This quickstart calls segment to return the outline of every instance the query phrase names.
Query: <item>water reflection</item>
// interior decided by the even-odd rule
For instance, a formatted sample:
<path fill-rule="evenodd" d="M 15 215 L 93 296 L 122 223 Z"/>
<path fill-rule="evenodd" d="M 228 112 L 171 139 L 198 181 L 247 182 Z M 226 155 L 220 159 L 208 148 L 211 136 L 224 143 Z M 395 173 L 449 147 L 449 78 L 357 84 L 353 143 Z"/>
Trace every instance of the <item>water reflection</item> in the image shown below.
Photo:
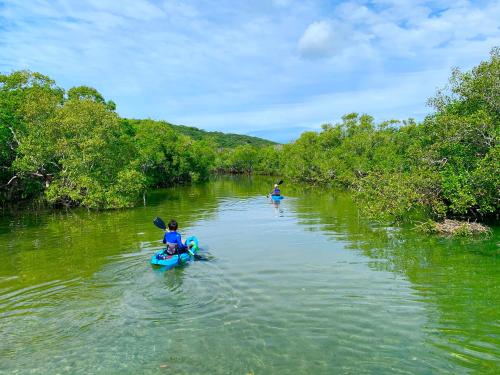
<path fill-rule="evenodd" d="M 427 322 L 423 328 L 428 342 L 450 355 L 451 360 L 461 367 L 473 369 L 485 373 L 500 369 L 500 335 L 492 332 L 498 332 L 500 297 L 498 292 L 500 285 L 498 274 L 500 263 L 500 253 L 497 245 L 500 238 L 498 228 L 494 228 L 492 236 L 489 240 L 462 239 L 451 239 L 422 235 L 407 227 L 389 227 L 381 225 L 372 225 L 361 216 L 346 193 L 331 191 L 316 191 L 314 197 L 306 195 L 293 203 L 302 224 L 308 226 L 310 230 L 328 234 L 339 240 L 346 241 L 346 248 L 359 252 L 373 261 L 369 262 L 370 267 L 378 271 L 391 272 L 410 281 L 413 289 L 426 310 Z"/>
<path fill-rule="evenodd" d="M 165 267 L 156 267 L 152 266 L 153 270 L 158 274 L 162 276 L 158 281 L 162 283 L 161 284 L 166 286 L 170 292 L 175 293 L 181 290 L 183 282 L 184 274 L 185 270 L 183 269 L 189 265 L 185 264 L 175 268 L 171 270 L 173 272 L 165 272 Z"/>
<path fill-rule="evenodd" d="M 20 369 L 35 373 L 114 373 L 267 374 L 396 373 L 417 374 L 442 373 L 495 373 L 499 363 L 499 270 L 498 231 L 488 241 L 474 242 L 421 236 L 410 229 L 368 224 L 346 193 L 286 184 L 287 199 L 277 205 L 265 199 L 272 178 L 231 177 L 214 179 L 209 184 L 163 190 L 148 195 L 146 207 L 101 213 L 83 211 L 22 213 L 0 219 L 0 373 L 14 373 Z M 151 268 L 148 260 L 161 245 L 162 232 L 150 223 L 155 216 L 178 219 L 183 237 L 196 235 L 209 262 L 196 262 L 165 272 Z"/>
<path fill-rule="evenodd" d="M 284 211 L 283 210 L 281 204 L 281 200 L 274 200 L 268 196 L 267 198 L 270 205 L 272 205 L 274 209 L 275 217 L 278 217 L 283 216 Z"/>
<path fill-rule="evenodd" d="M 23 212 L 1 218 L 0 227 L 4 233 L 0 238 L 0 274 L 4 276 L 22 275 L 15 282 L 27 285 L 36 284 L 62 277 L 90 276 L 108 262 L 108 258 L 122 253 L 135 251 L 139 244 L 143 250 L 149 252 L 159 248 L 162 244 L 157 242 L 164 234 L 151 223 L 154 216 L 175 217 L 180 224 L 182 234 L 189 233 L 190 226 L 200 220 L 208 220 L 216 212 L 219 199 L 216 194 L 217 186 L 213 184 L 174 188 L 149 194 L 147 206 L 134 209 L 96 212 L 78 209 L 66 211 Z"/>

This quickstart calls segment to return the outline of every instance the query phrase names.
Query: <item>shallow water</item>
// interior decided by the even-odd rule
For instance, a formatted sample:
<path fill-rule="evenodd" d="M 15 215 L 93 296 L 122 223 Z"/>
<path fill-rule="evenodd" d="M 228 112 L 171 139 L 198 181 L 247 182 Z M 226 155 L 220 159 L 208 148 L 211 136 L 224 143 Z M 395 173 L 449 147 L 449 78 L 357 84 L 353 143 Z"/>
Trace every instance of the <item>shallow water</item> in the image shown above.
<path fill-rule="evenodd" d="M 148 197 L 147 207 L 98 213 L 83 211 L 8 214 L 0 219 L 0 374 L 388 374 L 500 373 L 500 260 L 498 228 L 488 240 L 454 240 L 420 235 L 411 229 L 370 225 L 360 216 L 348 194 L 318 189 L 302 190 L 285 182 L 282 190 L 286 197 L 278 207 L 270 204 L 264 196 L 273 181 L 263 178 L 221 178 L 207 184 L 158 191 Z M 192 263 L 166 272 L 149 265 L 150 254 L 161 247 L 162 232 L 151 224 L 155 216 L 178 219 L 183 236 L 195 234 L 208 261 Z"/>

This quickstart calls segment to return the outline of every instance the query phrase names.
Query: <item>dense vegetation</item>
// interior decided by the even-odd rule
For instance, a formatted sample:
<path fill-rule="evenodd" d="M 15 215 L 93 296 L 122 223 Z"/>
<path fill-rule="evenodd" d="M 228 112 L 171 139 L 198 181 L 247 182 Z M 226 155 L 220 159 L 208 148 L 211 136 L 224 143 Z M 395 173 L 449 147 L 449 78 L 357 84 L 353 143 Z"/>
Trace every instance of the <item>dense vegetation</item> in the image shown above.
<path fill-rule="evenodd" d="M 145 120 L 133 119 L 121 119 L 122 123 L 138 127 L 143 123 L 149 123 L 154 122 L 161 123 L 173 129 L 176 133 L 185 135 L 196 141 L 209 141 L 215 145 L 218 149 L 225 148 L 233 148 L 238 146 L 249 145 L 258 148 L 276 144 L 275 142 L 252 136 L 228 133 L 224 133 L 215 131 L 207 131 L 193 127 L 172 124 L 164 121 Z"/>
<path fill-rule="evenodd" d="M 211 139 L 196 141 L 175 131 L 171 126 L 165 123 L 146 120 L 136 124 L 119 118 L 115 111 L 115 104 L 111 101 L 106 101 L 97 90 L 84 86 L 72 88 L 66 92 L 44 75 L 27 71 L 19 71 L 0 76 L 0 195 L 1 203 L 30 199 L 41 199 L 55 205 L 75 206 L 82 205 L 91 208 L 113 208 L 133 205 L 147 188 L 206 179 L 213 164 L 216 148 Z"/>
<path fill-rule="evenodd" d="M 471 218 L 481 220 L 497 216 L 499 212 L 500 160 L 499 138 L 500 122 L 500 48 L 494 48 L 491 54 L 491 58 L 468 72 L 454 70 L 448 87 L 429 100 L 435 111 L 421 123 L 410 120 L 401 122 L 391 121 L 376 124 L 371 116 L 352 113 L 343 117 L 339 124 L 323 124 L 321 132 L 305 132 L 294 142 L 281 148 L 271 147 L 258 151 L 248 147 L 239 147 L 218 157 L 218 168 L 228 171 L 263 173 L 274 173 L 279 171 L 288 178 L 313 184 L 334 184 L 353 189 L 357 198 L 364 210 L 370 217 L 402 220 L 410 217 L 413 212 L 424 212 L 434 218 L 455 217 Z"/>
<path fill-rule="evenodd" d="M 448 87 L 429 100 L 435 111 L 420 123 L 411 120 L 376 123 L 370 115 L 348 114 L 338 124 L 323 124 L 321 132 L 305 132 L 293 143 L 280 145 L 250 137 L 202 131 L 198 129 L 172 125 L 162 121 L 121 119 L 115 112 L 115 103 L 106 100 L 93 88 L 82 86 L 65 91 L 49 78 L 38 73 L 20 71 L 0 76 L 0 196 L 2 202 L 39 198 L 55 205 L 80 205 L 96 208 L 132 206 L 148 188 L 207 179 L 211 172 L 279 174 L 290 179 L 315 184 L 337 185 L 351 189 L 369 217 L 404 220 L 416 212 L 425 213 L 433 218 L 462 217 L 484 220 L 498 215 L 500 176 L 499 170 L 500 76 L 500 48 L 494 48 L 489 59 L 468 72 L 453 71 Z"/>

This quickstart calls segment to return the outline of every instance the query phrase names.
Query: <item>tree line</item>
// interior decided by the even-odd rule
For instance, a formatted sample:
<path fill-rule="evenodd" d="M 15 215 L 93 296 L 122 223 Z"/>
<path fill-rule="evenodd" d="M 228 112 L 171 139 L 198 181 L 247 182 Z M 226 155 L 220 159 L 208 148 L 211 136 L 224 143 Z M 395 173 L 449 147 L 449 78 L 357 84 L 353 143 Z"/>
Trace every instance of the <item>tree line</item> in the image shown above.
<path fill-rule="evenodd" d="M 205 132 L 195 128 L 177 127 L 163 121 L 122 119 L 115 113 L 116 105 L 111 101 L 106 101 L 97 90 L 82 85 L 65 91 L 47 76 L 29 71 L 19 71 L 0 76 L 0 201 L 4 203 L 20 200 L 40 199 L 56 206 L 83 206 L 91 208 L 114 208 L 134 206 L 147 189 L 207 179 L 213 173 L 247 173 L 277 175 L 311 184 L 340 186 L 352 190 L 365 213 L 370 217 L 404 220 L 419 211 L 436 219 L 447 217 L 463 217 L 483 220 L 497 216 L 499 211 L 499 194 L 500 48 L 494 48 L 489 59 L 469 71 L 453 70 L 448 86 L 428 100 L 434 111 L 419 123 L 413 120 L 376 122 L 370 115 L 353 113 L 345 115 L 339 123 L 322 125 L 321 132 L 305 132 L 294 142 L 283 145 L 243 136 L 237 137 Z"/>
<path fill-rule="evenodd" d="M 364 212 L 371 218 L 390 219 L 399 221 L 411 218 L 414 213 L 424 214 L 436 219 L 455 217 L 482 220 L 497 218 L 499 213 L 500 161 L 499 136 L 500 126 L 500 47 L 492 49 L 490 58 L 469 71 L 453 70 L 448 85 L 427 102 L 435 109 L 420 124 L 412 120 L 375 123 L 372 116 L 353 113 L 345 115 L 340 123 L 323 125 L 320 132 L 304 132 L 295 142 L 278 147 L 269 147 L 259 150 L 245 146 L 239 146 L 219 156 L 217 168 L 228 171 L 269 174 L 280 174 L 294 180 L 315 184 L 337 185 L 351 189 Z"/>
<path fill-rule="evenodd" d="M 27 71 L 18 71 L 0 76 L 0 199 L 3 204 L 23 200 L 40 199 L 54 206 L 82 206 L 101 209 L 133 206 L 146 189 L 207 179 L 215 158 L 215 148 L 210 139 L 196 141 L 174 130 L 167 123 L 147 120 L 136 123 L 120 118 L 115 111 L 116 105 L 111 101 L 106 101 L 97 90 L 86 86 L 74 87 L 66 91 L 56 85 L 52 79 L 39 73 Z"/>

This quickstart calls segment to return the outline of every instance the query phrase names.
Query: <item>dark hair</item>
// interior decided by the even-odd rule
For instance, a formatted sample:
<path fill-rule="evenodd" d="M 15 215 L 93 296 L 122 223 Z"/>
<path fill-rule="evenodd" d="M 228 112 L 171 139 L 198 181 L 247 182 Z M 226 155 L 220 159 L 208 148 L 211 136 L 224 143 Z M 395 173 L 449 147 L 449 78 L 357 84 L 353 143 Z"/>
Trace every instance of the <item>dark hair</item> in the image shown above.
<path fill-rule="evenodd" d="M 177 230 L 178 226 L 178 224 L 176 220 L 172 219 L 168 224 L 168 228 L 169 230 L 173 230 L 173 231 Z"/>

